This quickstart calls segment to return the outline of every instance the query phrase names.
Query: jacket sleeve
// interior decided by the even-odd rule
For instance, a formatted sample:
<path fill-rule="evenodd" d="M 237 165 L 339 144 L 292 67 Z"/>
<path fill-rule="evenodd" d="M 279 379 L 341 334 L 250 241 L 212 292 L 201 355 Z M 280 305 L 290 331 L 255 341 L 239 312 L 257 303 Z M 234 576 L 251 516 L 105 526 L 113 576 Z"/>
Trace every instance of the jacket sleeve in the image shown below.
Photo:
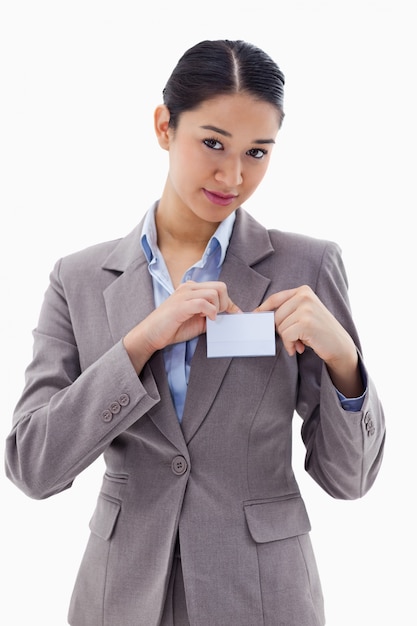
<path fill-rule="evenodd" d="M 360 342 L 352 319 L 347 290 L 347 279 L 339 248 L 336 244 L 329 243 L 324 253 L 318 274 L 315 289 L 318 296 L 351 335 L 357 347 L 366 389 L 363 404 L 360 411 L 354 412 L 344 410 L 329 375 L 325 364 L 309 348 L 299 358 L 299 389 L 297 411 L 303 419 L 302 436 L 306 448 L 305 467 L 307 471 L 322 488 L 336 499 L 354 499 L 362 497 L 370 488 L 374 482 L 381 464 L 385 440 L 385 422 L 384 413 L 374 384 L 366 370 L 361 353 Z"/>
<path fill-rule="evenodd" d="M 58 263 L 51 274 L 50 284 L 46 292 L 37 327 L 34 331 L 33 358 L 26 371 L 24 390 L 13 415 L 13 427 L 6 441 L 5 460 L 6 474 L 21 490 L 31 497 L 41 499 L 70 487 L 75 477 L 101 454 L 116 436 L 128 428 L 154 405 L 159 401 L 159 393 L 150 369 L 146 366 L 139 378 L 120 340 L 81 373 L 79 353 L 74 336 L 69 308 L 60 279 Z"/>

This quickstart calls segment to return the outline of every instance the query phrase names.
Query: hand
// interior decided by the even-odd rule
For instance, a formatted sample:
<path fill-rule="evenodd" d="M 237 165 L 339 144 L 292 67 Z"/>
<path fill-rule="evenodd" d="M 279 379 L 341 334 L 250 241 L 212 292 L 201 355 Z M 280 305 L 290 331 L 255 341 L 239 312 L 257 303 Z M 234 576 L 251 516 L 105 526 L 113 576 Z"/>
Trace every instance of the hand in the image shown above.
<path fill-rule="evenodd" d="M 233 303 L 228 294 L 225 283 L 218 281 L 209 281 L 200 283 L 192 281 L 183 283 L 158 307 L 146 318 L 130 331 L 122 341 L 138 374 L 146 362 L 154 352 L 172 344 L 191 339 L 205 332 L 206 326 L 206 316 L 213 320 L 219 312 L 236 313 L 241 311 L 238 306 Z"/>
<path fill-rule="evenodd" d="M 308 286 L 302 286 L 297 288 L 281 291 L 270 296 L 254 311 L 275 311 L 275 323 L 276 329 L 282 340 L 285 348 L 290 356 L 296 353 L 302 354 L 308 345 L 326 364 L 333 382 L 340 392 L 347 397 L 357 397 L 363 393 L 363 387 L 358 365 L 358 357 L 356 347 L 351 337 L 338 321 Z"/>

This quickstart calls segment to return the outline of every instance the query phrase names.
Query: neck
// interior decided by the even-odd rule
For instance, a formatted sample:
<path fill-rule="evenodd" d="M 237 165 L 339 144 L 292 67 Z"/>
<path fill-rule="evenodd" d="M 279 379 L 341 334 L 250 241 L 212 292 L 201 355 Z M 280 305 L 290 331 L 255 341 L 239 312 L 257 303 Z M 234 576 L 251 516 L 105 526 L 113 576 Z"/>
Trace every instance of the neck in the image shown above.
<path fill-rule="evenodd" d="M 160 248 L 164 245 L 171 247 L 178 246 L 197 249 L 204 251 L 208 242 L 218 227 L 218 222 L 211 223 L 200 219 L 189 211 L 178 211 L 166 210 L 163 205 L 159 204 L 155 216 L 155 220 L 158 237 L 158 244 Z"/>

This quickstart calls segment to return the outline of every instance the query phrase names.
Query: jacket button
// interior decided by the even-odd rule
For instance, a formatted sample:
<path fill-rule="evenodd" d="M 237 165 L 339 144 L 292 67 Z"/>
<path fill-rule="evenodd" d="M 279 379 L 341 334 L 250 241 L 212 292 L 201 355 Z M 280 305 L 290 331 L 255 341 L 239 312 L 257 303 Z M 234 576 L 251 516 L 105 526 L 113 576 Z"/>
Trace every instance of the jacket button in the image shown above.
<path fill-rule="evenodd" d="M 102 414 L 102 420 L 105 422 L 109 422 L 112 420 L 113 416 L 112 412 L 110 410 L 106 409 Z"/>
<path fill-rule="evenodd" d="M 171 468 L 174 474 L 179 476 L 180 475 L 184 474 L 187 470 L 188 466 L 187 462 L 185 458 L 181 456 L 176 456 L 173 460 L 171 464 Z"/>
<path fill-rule="evenodd" d="M 119 402 L 122 407 L 126 406 L 130 403 L 130 399 L 129 395 L 124 393 L 125 394 L 121 394 L 119 398 Z"/>
<path fill-rule="evenodd" d="M 112 414 L 117 414 L 119 413 L 121 409 L 121 405 L 116 401 L 117 402 L 112 402 L 109 408 Z"/>

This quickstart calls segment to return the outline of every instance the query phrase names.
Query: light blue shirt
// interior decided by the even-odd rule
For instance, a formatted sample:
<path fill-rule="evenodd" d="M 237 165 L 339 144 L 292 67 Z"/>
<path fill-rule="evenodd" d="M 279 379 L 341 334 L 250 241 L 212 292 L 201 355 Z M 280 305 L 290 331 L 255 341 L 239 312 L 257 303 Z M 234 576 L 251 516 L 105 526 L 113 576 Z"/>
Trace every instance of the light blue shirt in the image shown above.
<path fill-rule="evenodd" d="M 173 344 L 164 348 L 163 353 L 168 382 L 178 418 L 181 422 L 183 413 L 188 382 L 190 373 L 191 361 L 194 354 L 198 339 L 197 337 L 189 341 Z M 185 272 L 181 282 L 192 280 L 197 282 L 212 281 L 218 280 L 221 269 L 229 243 L 235 220 L 235 213 L 231 213 L 218 227 L 208 243 L 202 258 Z M 157 244 L 157 233 L 155 223 L 156 203 L 148 212 L 145 218 L 141 238 L 141 244 L 148 262 L 148 268 L 152 277 L 155 306 L 156 308 L 175 291 L 164 260 Z"/>
<path fill-rule="evenodd" d="M 170 345 L 163 349 L 163 354 L 169 386 L 178 418 L 181 422 L 183 413 L 190 372 L 191 362 L 198 341 L 198 337 L 188 341 Z M 157 234 L 155 222 L 155 212 L 157 205 L 156 202 L 146 214 L 141 235 L 141 244 L 148 263 L 148 268 L 152 278 L 155 307 L 157 307 L 175 291 L 164 260 L 157 244 Z M 218 227 L 208 243 L 202 258 L 185 272 L 181 282 L 192 280 L 197 282 L 212 281 L 218 280 L 230 240 L 236 216 L 232 212 Z M 336 390 L 342 406 L 347 411 L 359 411 L 362 406 L 364 397 L 349 399 Z"/>

